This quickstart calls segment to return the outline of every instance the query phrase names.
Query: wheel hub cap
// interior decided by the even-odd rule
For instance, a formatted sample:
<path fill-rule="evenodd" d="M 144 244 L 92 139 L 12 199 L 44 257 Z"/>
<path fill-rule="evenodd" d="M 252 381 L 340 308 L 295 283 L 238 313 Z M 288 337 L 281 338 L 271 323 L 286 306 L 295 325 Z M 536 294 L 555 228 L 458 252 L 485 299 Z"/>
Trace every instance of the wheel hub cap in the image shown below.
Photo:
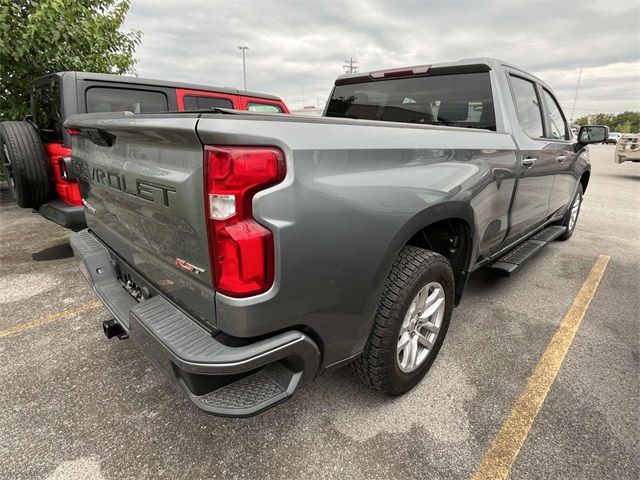
<path fill-rule="evenodd" d="M 424 363 L 434 346 L 441 327 L 446 305 L 444 289 L 438 282 L 431 282 L 422 287 L 411 303 L 403 321 L 400 331 L 397 346 L 397 360 L 400 370 L 406 373 L 413 372 Z"/>

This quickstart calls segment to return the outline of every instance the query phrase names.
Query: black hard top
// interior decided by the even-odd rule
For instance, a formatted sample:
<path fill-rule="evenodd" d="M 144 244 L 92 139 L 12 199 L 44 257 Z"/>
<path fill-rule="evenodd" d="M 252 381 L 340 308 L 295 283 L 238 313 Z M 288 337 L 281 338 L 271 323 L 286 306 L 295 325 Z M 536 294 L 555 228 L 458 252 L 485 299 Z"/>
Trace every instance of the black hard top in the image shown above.
<path fill-rule="evenodd" d="M 61 79 L 67 76 L 74 76 L 78 80 L 129 84 L 149 86 L 177 88 L 184 89 L 198 90 L 236 95 L 247 96 L 279 101 L 282 101 L 279 97 L 263 93 L 247 91 L 231 88 L 226 88 L 207 85 L 184 83 L 138 77 L 115 75 L 98 73 L 75 71 L 66 71 L 49 74 L 39 78 L 33 82 L 36 86 L 45 82 L 52 77 L 57 77 Z"/>

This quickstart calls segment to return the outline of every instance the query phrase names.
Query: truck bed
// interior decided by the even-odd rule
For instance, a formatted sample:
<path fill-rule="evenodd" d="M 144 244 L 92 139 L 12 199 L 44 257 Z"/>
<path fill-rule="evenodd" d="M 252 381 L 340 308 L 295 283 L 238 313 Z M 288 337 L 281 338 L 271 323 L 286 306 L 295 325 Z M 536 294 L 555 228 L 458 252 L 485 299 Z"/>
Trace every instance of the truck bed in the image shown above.
<path fill-rule="evenodd" d="M 323 321 L 321 311 L 338 308 L 346 329 L 358 330 L 361 316 L 369 313 L 373 305 L 366 301 L 380 287 L 390 255 L 409 218 L 425 213 L 431 204 L 468 202 L 469 191 L 477 190 L 476 201 L 480 206 L 484 200 L 483 189 L 495 190 L 495 174 L 500 174 L 504 183 L 513 182 L 515 144 L 510 135 L 482 130 L 327 118 L 305 118 L 281 115 L 212 113 L 138 114 L 119 113 L 77 116 L 69 119 L 65 126 L 84 132 L 74 138 L 74 168 L 79 178 L 89 229 L 120 258 L 124 269 L 143 276 L 156 289 L 212 332 L 222 331 L 232 336 L 257 337 L 273 330 L 275 325 L 309 325 L 332 337 L 341 334 Z M 287 172 L 284 181 L 255 195 L 252 213 L 257 222 L 273 232 L 275 247 L 275 281 L 270 290 L 253 298 L 233 299 L 214 291 L 207 250 L 203 184 L 203 145 L 275 146 L 284 152 Z M 362 250 L 373 260 L 365 265 L 355 264 L 348 253 L 354 248 Z M 512 190 L 505 184 L 503 200 L 493 203 L 492 208 L 503 208 L 505 218 Z M 175 265 L 180 258 L 204 271 L 196 276 Z M 241 306 L 248 318 L 261 317 L 261 322 L 243 322 L 236 319 Z"/>

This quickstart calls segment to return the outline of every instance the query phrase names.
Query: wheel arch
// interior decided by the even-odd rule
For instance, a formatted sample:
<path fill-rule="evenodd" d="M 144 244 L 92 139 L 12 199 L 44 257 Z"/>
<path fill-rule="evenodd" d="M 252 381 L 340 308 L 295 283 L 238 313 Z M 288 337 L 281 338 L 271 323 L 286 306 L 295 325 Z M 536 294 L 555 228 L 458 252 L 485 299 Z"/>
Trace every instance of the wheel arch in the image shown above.
<path fill-rule="evenodd" d="M 394 260 L 402 248 L 407 245 L 417 246 L 428 249 L 428 234 L 426 243 L 419 239 L 425 232 L 429 233 L 433 229 L 445 228 L 448 223 L 453 223 L 455 233 L 459 234 L 461 243 L 456 250 L 452 264 L 456 286 L 456 304 L 458 303 L 465 285 L 473 250 L 473 240 L 475 232 L 475 217 L 471 206 L 467 203 L 460 201 L 449 201 L 430 206 L 408 219 L 398 232 L 388 247 L 382 263 L 378 277 L 380 281 L 376 293 L 378 298 Z M 446 253 L 439 248 L 433 251 L 442 254 Z"/>

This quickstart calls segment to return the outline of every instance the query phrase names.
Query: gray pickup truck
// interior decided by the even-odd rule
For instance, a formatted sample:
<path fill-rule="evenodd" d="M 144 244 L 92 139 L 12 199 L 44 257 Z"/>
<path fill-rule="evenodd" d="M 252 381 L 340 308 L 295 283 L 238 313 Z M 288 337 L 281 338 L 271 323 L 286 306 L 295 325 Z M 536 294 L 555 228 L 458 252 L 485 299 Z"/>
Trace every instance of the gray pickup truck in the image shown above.
<path fill-rule="evenodd" d="M 571 237 L 591 174 L 586 144 L 606 141 L 607 127 L 583 127 L 576 140 L 549 86 L 522 70 L 491 58 L 348 75 L 337 78 L 323 119 L 225 110 L 147 114 L 117 113 L 82 115 L 70 118 L 65 125 L 73 134 L 73 170 L 78 180 L 88 228 L 71 236 L 71 243 L 86 278 L 114 317 L 102 324 L 107 337 L 130 338 L 201 409 L 217 415 L 250 416 L 286 400 L 302 385 L 324 372 L 349 364 L 356 376 L 375 389 L 391 395 L 401 395 L 416 385 L 430 368 L 444 340 L 454 306 L 460 301 L 469 274 L 484 266 L 509 274 L 551 240 Z"/>

